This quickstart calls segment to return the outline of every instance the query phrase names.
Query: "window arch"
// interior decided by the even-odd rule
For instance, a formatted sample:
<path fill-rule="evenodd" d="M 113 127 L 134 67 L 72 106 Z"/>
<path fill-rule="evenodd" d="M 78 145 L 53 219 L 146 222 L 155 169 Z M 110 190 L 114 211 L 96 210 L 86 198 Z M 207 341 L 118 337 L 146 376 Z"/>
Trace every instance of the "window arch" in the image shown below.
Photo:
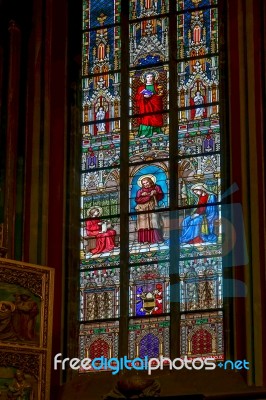
<path fill-rule="evenodd" d="M 223 334 L 221 200 L 221 174 L 219 94 L 218 3 L 214 0 L 193 0 L 125 1 L 114 0 L 107 5 L 100 1 L 85 0 L 83 9 L 82 146 L 81 202 L 80 319 L 80 358 L 91 357 L 100 346 L 108 349 L 108 357 L 128 355 L 132 358 L 159 355 L 167 357 L 173 355 L 223 358 Z"/>

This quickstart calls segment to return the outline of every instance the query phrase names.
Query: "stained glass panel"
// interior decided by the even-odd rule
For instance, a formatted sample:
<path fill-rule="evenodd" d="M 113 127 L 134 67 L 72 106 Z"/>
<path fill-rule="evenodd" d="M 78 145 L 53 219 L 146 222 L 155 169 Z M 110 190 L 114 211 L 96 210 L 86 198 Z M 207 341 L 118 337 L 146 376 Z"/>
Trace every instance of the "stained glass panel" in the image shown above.
<path fill-rule="evenodd" d="M 201 213 L 200 206 L 212 203 L 216 203 L 220 201 L 221 188 L 220 185 L 220 154 L 214 154 L 208 155 L 181 159 L 178 164 L 178 176 L 179 198 L 178 202 L 180 206 L 189 206 L 198 204 L 199 208 L 194 212 Z"/>
<path fill-rule="evenodd" d="M 82 67 L 83 75 L 106 73 L 112 70 L 120 69 L 121 54 L 120 31 L 120 27 L 116 26 L 111 28 L 105 28 L 104 25 L 101 29 L 95 30 L 88 32 L 83 33 L 83 60 Z"/>
<path fill-rule="evenodd" d="M 95 1 L 91 0 L 84 0 L 83 3 L 83 30 L 91 28 L 99 27 L 103 25 L 108 25 L 113 24 L 120 21 L 120 6 L 121 8 L 120 0 L 108 0 L 108 3 L 104 0 L 99 0 Z"/>
<path fill-rule="evenodd" d="M 115 318 L 119 316 L 119 306 L 120 290 L 119 283 L 120 285 L 119 269 L 101 269 L 103 270 L 84 271 L 80 273 L 80 317 L 81 321 L 85 321 L 102 319 Z"/>
<path fill-rule="evenodd" d="M 181 295 L 181 311 L 190 311 L 204 309 L 222 308 L 222 259 L 218 257 L 216 258 L 208 258 L 180 261 L 179 268 Z"/>
<path fill-rule="evenodd" d="M 160 112 L 167 109 L 168 107 L 169 78 L 168 65 L 165 66 L 147 69 L 135 70 L 130 71 L 130 87 L 129 91 L 130 99 L 129 104 L 130 114 L 142 114 L 144 115 L 149 114 L 151 119 L 154 118 L 153 124 L 149 124 L 144 121 L 138 121 L 145 125 L 162 126 L 161 120 L 158 119 L 161 118 Z"/>
<path fill-rule="evenodd" d="M 82 113 L 82 122 L 86 123 L 91 122 L 97 123 L 91 128 L 91 136 L 101 136 L 117 130 L 116 124 L 107 120 L 120 117 L 120 80 L 121 78 L 119 73 L 114 73 L 112 74 L 105 74 L 94 76 L 89 78 L 85 78 L 82 80 L 83 84 Z"/>
<path fill-rule="evenodd" d="M 189 110 L 179 112 L 178 141 L 178 152 L 179 156 L 206 153 L 206 154 L 220 151 L 220 133 L 219 110 L 219 105 L 209 107 L 205 107 L 206 117 L 187 121 L 192 112 L 193 111 Z"/>
<path fill-rule="evenodd" d="M 85 125 L 83 129 L 82 152 L 81 165 L 82 170 L 91 170 L 119 165 L 120 161 L 120 131 L 115 132 L 115 129 L 112 133 L 99 136 L 92 136 L 94 131 L 94 127 L 89 125 Z M 114 124 L 117 123 L 117 129 L 120 129 L 120 121 L 115 121 Z M 108 123 L 113 125 L 113 122 Z"/>
<path fill-rule="evenodd" d="M 204 97 L 204 103 L 209 103 L 217 101 L 217 99 L 213 94 L 212 88 L 215 87 L 217 91 L 219 80 L 218 57 L 214 56 L 207 56 L 203 58 L 192 59 L 181 61 L 177 64 L 178 70 L 178 85 L 179 101 L 178 103 L 179 107 L 184 107 L 197 105 L 199 104 L 195 103 L 193 95 L 195 96 L 197 91 L 201 91 L 201 93 Z M 186 92 L 187 92 L 184 98 L 181 96 L 181 92 L 182 88 Z"/>
<path fill-rule="evenodd" d="M 80 353 L 79 357 L 81 360 L 85 358 L 89 358 L 92 360 L 96 358 L 103 357 L 107 358 L 118 357 L 118 346 L 119 342 L 118 338 L 119 332 L 119 321 L 110 322 L 106 321 L 102 323 L 98 323 L 82 324 L 80 327 L 80 334 L 79 343 Z M 85 371 L 80 370 L 80 372 L 88 372 L 87 370 Z"/>
<path fill-rule="evenodd" d="M 168 18 L 155 18 L 157 19 L 144 20 L 139 22 L 135 22 L 130 25 L 130 66 L 141 66 L 157 64 L 168 60 Z"/>
<path fill-rule="evenodd" d="M 128 45 L 129 57 L 127 66 L 121 52 L 120 1 L 87 0 L 83 2 L 82 122 L 81 228 L 80 263 L 80 346 L 81 358 L 118 357 L 118 321 L 110 323 L 110 319 L 119 318 L 120 264 L 129 265 L 128 295 L 129 299 L 129 358 L 170 356 L 170 317 L 161 315 L 170 312 L 170 280 L 169 276 L 170 258 L 170 209 L 177 209 L 176 254 L 178 261 L 175 265 L 180 279 L 179 285 L 181 322 L 181 354 L 192 358 L 210 356 L 223 359 L 222 311 L 213 311 L 222 308 L 222 253 L 221 204 L 219 98 L 218 17 L 217 0 L 176 0 L 177 15 L 169 15 L 169 0 L 132 0 L 122 6 L 129 5 L 128 37 L 123 37 L 123 45 Z M 128 188 L 124 187 L 122 196 L 129 195 L 128 226 L 121 226 L 121 234 L 128 232 L 129 261 L 124 259 L 127 248 L 123 248 L 120 255 L 120 156 L 122 168 L 128 168 L 124 175 L 129 177 Z M 169 122 L 178 133 L 176 156 L 176 182 L 169 181 L 170 157 L 170 147 L 169 134 Z M 169 49 L 169 19 L 172 27 L 176 21 L 177 47 Z M 127 116 L 128 122 L 129 148 L 120 149 L 120 137 L 127 134 L 125 126 Z M 121 115 L 121 91 L 127 88 L 129 94 L 124 96 L 125 115 Z M 177 189 L 176 203 L 170 203 L 170 184 Z M 170 85 L 177 91 L 177 105 L 169 98 Z M 177 120 L 169 120 L 169 105 L 177 110 Z M 169 70 L 169 56 L 176 61 L 176 74 Z M 128 83 L 121 73 L 121 69 L 130 73 Z M 101 324 L 87 321 L 104 320 Z M 123 224 L 127 221 L 123 213 Z"/>
<path fill-rule="evenodd" d="M 168 158 L 169 140 L 168 114 L 163 112 L 168 106 L 168 66 L 144 70 L 130 71 L 130 100 L 129 105 L 130 109 L 130 113 L 139 115 L 129 120 L 130 138 L 130 145 L 129 149 L 130 157 L 130 162 L 135 162 L 142 161 L 146 159 L 153 159 L 157 157 L 162 158 Z"/>
<path fill-rule="evenodd" d="M 188 358 L 203 357 L 212 357 L 216 359 L 223 359 L 223 314 L 220 310 L 219 312 L 202 313 L 183 315 L 181 315 L 181 357 L 187 356 Z"/>
<path fill-rule="evenodd" d="M 130 18 L 133 19 L 146 17 L 155 16 L 162 14 L 167 13 L 169 9 L 169 0 L 130 0 Z"/>
<path fill-rule="evenodd" d="M 169 212 L 153 212 L 151 211 L 147 213 L 141 213 L 138 215 L 132 215 L 129 219 L 129 243 L 130 263 L 149 262 L 156 262 L 160 260 L 164 260 L 169 258 Z"/>
<path fill-rule="evenodd" d="M 129 120 L 130 127 L 129 154 L 129 159 L 131 163 L 137 163 L 150 160 L 162 159 L 169 158 L 169 117 L 168 113 L 158 114 L 157 118 L 161 120 L 162 126 L 158 127 L 152 125 L 148 125 L 142 124 L 142 122 L 151 123 L 148 118 L 146 121 L 144 116 L 139 118 L 134 118 Z"/>
<path fill-rule="evenodd" d="M 206 55 L 210 53 L 214 53 L 218 52 L 218 12 L 217 8 L 212 8 L 214 9 L 201 10 L 190 12 L 186 12 L 178 16 L 178 31 L 177 38 L 178 58 L 186 58 Z"/>
<path fill-rule="evenodd" d="M 215 5 L 217 4 L 217 0 L 177 0 L 177 10 L 180 11 L 184 10 L 197 8 L 211 5 Z"/>
<path fill-rule="evenodd" d="M 129 185 L 130 212 L 140 212 L 154 210 L 156 210 L 169 207 L 169 190 L 168 167 L 168 162 L 162 162 L 160 163 L 146 164 L 130 168 L 130 187 Z"/>
<path fill-rule="evenodd" d="M 169 300 L 169 263 L 156 263 L 154 264 L 148 264 L 136 266 L 130 268 L 130 283 L 129 293 L 130 300 L 129 316 L 140 316 L 157 315 L 168 312 L 170 307 Z"/>
<path fill-rule="evenodd" d="M 221 212 L 220 210 L 221 206 L 213 205 L 206 206 L 200 204 L 198 208 L 185 209 L 179 211 L 179 230 L 180 252 L 181 258 L 188 257 L 208 256 L 215 255 L 221 255 L 222 251 L 222 242 L 221 219 Z"/>
<path fill-rule="evenodd" d="M 81 223 L 82 224 L 81 231 L 81 268 L 106 267 L 120 264 L 119 263 L 120 245 L 120 225 L 119 218 L 103 218 L 101 215 L 102 211 L 101 207 L 94 206 L 89 209 L 89 211 L 91 218 Z"/>
<path fill-rule="evenodd" d="M 189 120 L 198 121 L 204 120 L 207 118 L 216 118 L 218 111 L 216 103 L 209 107 L 206 104 L 215 103 L 219 100 L 219 84 L 218 67 L 217 65 L 218 61 L 216 57 L 212 57 L 210 60 L 206 58 L 202 59 L 191 60 L 186 62 L 180 62 L 178 65 L 178 106 L 182 109 L 179 113 L 179 120 L 185 123 Z M 192 107 L 189 109 L 184 109 L 188 107 Z"/>
<path fill-rule="evenodd" d="M 169 335 L 170 317 L 160 317 L 156 318 L 148 318 L 129 320 L 129 357 L 134 358 L 138 357 L 142 359 L 146 356 L 149 358 L 157 358 L 161 356 L 169 357 L 170 353 L 169 342 Z"/>
<path fill-rule="evenodd" d="M 81 195 L 87 195 L 92 194 L 90 195 L 98 194 L 104 190 L 108 192 L 115 192 L 119 190 L 120 177 L 118 168 L 113 168 L 109 169 L 106 169 L 94 171 L 90 171 L 82 174 L 81 177 Z"/>
<path fill-rule="evenodd" d="M 101 194 L 96 194 L 93 196 L 85 196 L 81 198 L 81 203 L 83 215 L 83 218 L 87 218 L 93 215 L 93 209 L 95 206 L 97 211 L 98 209 L 101 217 L 102 216 L 114 215 L 119 213 L 119 192 L 105 192 Z"/>

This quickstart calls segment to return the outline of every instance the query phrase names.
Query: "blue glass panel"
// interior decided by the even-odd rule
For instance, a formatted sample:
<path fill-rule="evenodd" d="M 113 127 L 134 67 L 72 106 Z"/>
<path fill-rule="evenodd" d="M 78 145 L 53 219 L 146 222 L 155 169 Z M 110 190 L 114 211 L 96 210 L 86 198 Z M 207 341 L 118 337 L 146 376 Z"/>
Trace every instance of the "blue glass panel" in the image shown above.
<path fill-rule="evenodd" d="M 210 53 L 218 52 L 218 12 L 216 8 L 213 9 L 201 10 L 190 12 L 186 12 L 178 16 L 178 38 L 177 42 L 178 54 L 178 58 L 186 58 L 190 57 L 203 56 Z"/>
<path fill-rule="evenodd" d="M 104 25 L 108 25 L 113 24 L 120 21 L 120 0 L 96 0 L 98 1 L 85 0 L 83 3 L 83 29 L 87 29 L 97 27 Z"/>
<path fill-rule="evenodd" d="M 188 9 L 192 9 L 196 8 L 201 7 L 212 5 L 216 5 L 217 4 L 217 0 L 177 0 L 177 10 L 180 11 Z"/>
<path fill-rule="evenodd" d="M 148 358 L 159 358 L 160 352 L 159 344 L 159 340 L 158 337 L 151 333 L 149 333 L 143 337 L 140 342 L 140 355 L 139 353 L 140 358 L 145 358 L 143 357 L 148 356 Z"/>
<path fill-rule="evenodd" d="M 104 27 L 94 31 L 83 33 L 83 62 L 82 67 L 83 75 L 105 73 L 107 73 L 112 70 L 119 69 L 120 67 L 121 52 L 120 37 L 120 28 L 118 27 L 106 28 Z"/>

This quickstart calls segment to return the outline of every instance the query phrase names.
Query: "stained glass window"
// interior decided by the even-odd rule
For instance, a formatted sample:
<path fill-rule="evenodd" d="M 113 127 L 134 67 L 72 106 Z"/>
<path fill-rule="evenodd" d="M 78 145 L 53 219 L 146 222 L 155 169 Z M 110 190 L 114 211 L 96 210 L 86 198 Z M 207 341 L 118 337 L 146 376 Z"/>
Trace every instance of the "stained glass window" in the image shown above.
<path fill-rule="evenodd" d="M 81 120 L 82 142 L 81 172 L 80 285 L 80 356 L 93 359 L 102 356 L 107 358 L 127 355 L 131 358 L 170 356 L 177 353 L 181 356 L 223 358 L 223 331 L 222 228 L 221 195 L 223 180 L 221 173 L 221 150 L 222 136 L 220 127 L 218 0 L 133 0 L 125 1 L 83 0 L 82 106 Z M 121 340 L 127 334 L 127 344 L 120 348 Z M 121 319 L 121 315 L 128 315 L 127 322 Z M 174 338 L 180 338 L 180 342 L 175 342 Z"/>

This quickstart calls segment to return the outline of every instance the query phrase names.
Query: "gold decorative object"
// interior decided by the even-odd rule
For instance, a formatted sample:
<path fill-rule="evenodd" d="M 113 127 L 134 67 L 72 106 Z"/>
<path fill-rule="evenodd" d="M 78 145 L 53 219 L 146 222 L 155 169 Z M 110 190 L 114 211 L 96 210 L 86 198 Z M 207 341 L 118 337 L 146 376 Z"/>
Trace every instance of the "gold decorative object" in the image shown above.
<path fill-rule="evenodd" d="M 101 13 L 97 19 L 101 26 L 103 26 L 105 21 L 107 17 L 104 13 Z"/>

